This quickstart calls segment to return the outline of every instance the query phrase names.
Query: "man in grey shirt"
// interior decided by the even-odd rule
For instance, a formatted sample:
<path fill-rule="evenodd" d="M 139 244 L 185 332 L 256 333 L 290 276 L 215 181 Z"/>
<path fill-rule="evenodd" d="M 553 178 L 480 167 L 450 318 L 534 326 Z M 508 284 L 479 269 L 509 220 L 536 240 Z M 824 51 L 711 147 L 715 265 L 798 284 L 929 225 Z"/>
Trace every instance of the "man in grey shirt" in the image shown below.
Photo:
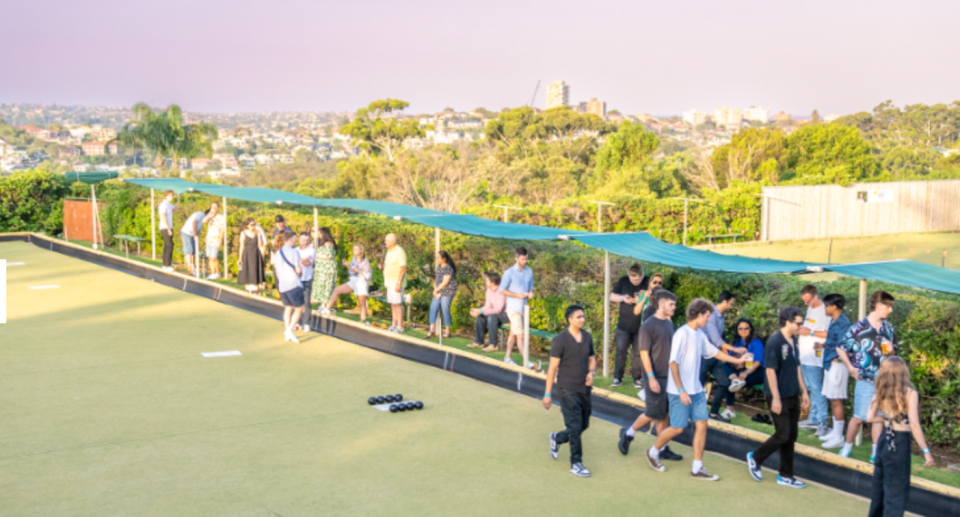
<path fill-rule="evenodd" d="M 718 295 L 718 301 L 703 330 L 709 342 L 722 351 L 730 353 L 731 351 L 740 354 L 746 353 L 746 348 L 736 348 L 726 343 L 723 337 L 725 326 L 724 313 L 734 307 L 735 297 L 731 292 L 724 290 Z M 719 410 L 720 405 L 725 399 L 730 385 L 730 381 L 724 367 L 723 363 L 715 358 L 702 360 L 701 371 L 701 384 L 706 385 L 709 374 L 713 374 L 718 388 L 713 395 L 713 402 L 710 409 L 709 418 L 729 423 L 730 419 L 720 415 Z"/>

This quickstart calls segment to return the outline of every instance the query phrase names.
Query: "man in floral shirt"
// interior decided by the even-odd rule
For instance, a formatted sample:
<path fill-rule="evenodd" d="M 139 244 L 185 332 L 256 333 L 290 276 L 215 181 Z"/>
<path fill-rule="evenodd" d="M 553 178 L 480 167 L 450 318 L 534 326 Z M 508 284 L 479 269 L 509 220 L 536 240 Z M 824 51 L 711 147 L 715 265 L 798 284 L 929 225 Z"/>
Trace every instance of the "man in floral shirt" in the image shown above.
<path fill-rule="evenodd" d="M 867 418 L 867 413 L 874 394 L 874 379 L 882 362 L 888 357 L 894 354 L 897 347 L 894 327 L 887 319 L 893 310 L 894 296 L 880 289 L 870 296 L 870 314 L 850 327 L 837 351 L 838 355 L 856 381 L 854 400 L 854 414 L 847 431 L 846 440 L 839 454 L 845 457 L 849 456 L 853 446 L 853 442 L 863 423 Z M 871 425 L 873 448 L 871 462 L 876 455 L 876 444 L 881 432 L 881 425 Z"/>

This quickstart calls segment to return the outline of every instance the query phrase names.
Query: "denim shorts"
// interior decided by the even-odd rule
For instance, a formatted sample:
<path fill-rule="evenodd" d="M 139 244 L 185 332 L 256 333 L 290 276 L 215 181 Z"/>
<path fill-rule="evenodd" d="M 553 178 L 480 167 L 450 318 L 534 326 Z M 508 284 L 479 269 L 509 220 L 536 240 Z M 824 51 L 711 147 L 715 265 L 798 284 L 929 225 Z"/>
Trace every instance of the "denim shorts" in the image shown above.
<path fill-rule="evenodd" d="M 683 405 L 680 395 L 668 394 L 669 402 L 669 413 L 670 427 L 682 429 L 686 428 L 691 421 L 695 422 L 709 419 L 709 417 L 705 393 L 703 392 L 690 396 L 691 405 Z"/>
<path fill-rule="evenodd" d="M 195 255 L 195 243 L 194 238 L 188 234 L 181 232 L 182 246 L 184 255 L 188 255 L 191 256 Z"/>
<path fill-rule="evenodd" d="M 854 402 L 854 417 L 864 421 L 867 419 L 867 414 L 875 392 L 875 387 L 873 382 L 862 380 L 857 380 L 855 385 Z"/>
<path fill-rule="evenodd" d="M 284 307 L 302 307 L 304 304 L 304 292 L 303 287 L 296 287 L 288 291 L 280 293 L 280 299 Z"/>

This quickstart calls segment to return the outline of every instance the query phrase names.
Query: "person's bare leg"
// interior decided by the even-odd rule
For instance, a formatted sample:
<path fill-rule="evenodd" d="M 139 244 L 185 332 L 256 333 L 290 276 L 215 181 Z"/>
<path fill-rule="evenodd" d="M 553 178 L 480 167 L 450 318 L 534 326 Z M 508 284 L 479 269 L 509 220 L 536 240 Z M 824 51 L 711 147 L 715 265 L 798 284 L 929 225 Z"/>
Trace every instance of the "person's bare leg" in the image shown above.
<path fill-rule="evenodd" d="M 511 332 L 508 337 L 505 349 L 505 358 L 509 358 L 511 357 L 513 345 L 516 338 L 516 336 Z"/>
<path fill-rule="evenodd" d="M 211 266 L 210 264 L 212 274 L 219 275 L 220 273 L 220 265 L 218 259 L 211 259 Z"/>
<path fill-rule="evenodd" d="M 367 317 L 367 313 L 366 296 L 358 296 L 358 302 L 360 314 L 360 322 L 366 321 Z"/>
<path fill-rule="evenodd" d="M 830 402 L 832 407 L 833 417 L 835 421 L 839 422 L 844 421 L 845 415 L 844 416 L 843 400 L 831 400 Z"/>
<path fill-rule="evenodd" d="M 669 418 L 665 418 L 657 421 L 656 422 L 657 435 L 660 436 L 669 426 Z"/>
<path fill-rule="evenodd" d="M 674 438 L 680 435 L 685 430 L 682 428 L 677 428 L 669 427 L 658 433 L 657 440 L 655 444 L 656 449 L 662 449 L 666 445 Z"/>
<path fill-rule="evenodd" d="M 850 422 L 846 435 L 846 443 L 853 443 L 860 429 L 863 421 L 856 417 L 853 417 Z"/>
<path fill-rule="evenodd" d="M 645 415 L 647 414 L 641 414 L 635 421 L 631 427 L 634 431 L 638 431 L 644 427 L 654 421 Z"/>
<path fill-rule="evenodd" d="M 694 456 L 694 461 L 702 461 L 707 434 L 707 420 L 703 420 L 695 422 L 695 434 L 693 442 Z"/>
<path fill-rule="evenodd" d="M 290 329 L 290 323 L 292 312 L 292 307 L 285 307 L 284 310 L 283 320 L 285 332 Z"/>
<path fill-rule="evenodd" d="M 185 263 L 187 267 L 187 272 L 189 275 L 193 275 L 193 267 L 194 263 L 192 255 L 185 255 L 184 257 Z"/>
<path fill-rule="evenodd" d="M 871 424 L 871 430 L 872 444 L 875 446 L 878 442 L 882 432 L 882 426 L 875 424 Z"/>
<path fill-rule="evenodd" d="M 391 304 L 392 312 L 392 316 L 393 326 L 399 329 L 403 328 L 403 308 L 402 304 Z"/>
<path fill-rule="evenodd" d="M 292 312 L 290 318 L 290 322 L 287 327 L 289 331 L 293 332 L 295 325 L 299 322 L 302 315 L 303 310 L 302 306 L 298 307 L 292 308 Z"/>
<path fill-rule="evenodd" d="M 333 307 L 336 303 L 340 295 L 351 293 L 352 289 L 348 284 L 344 284 L 335 288 L 331 295 L 329 299 L 326 303 L 324 307 L 328 309 Z"/>

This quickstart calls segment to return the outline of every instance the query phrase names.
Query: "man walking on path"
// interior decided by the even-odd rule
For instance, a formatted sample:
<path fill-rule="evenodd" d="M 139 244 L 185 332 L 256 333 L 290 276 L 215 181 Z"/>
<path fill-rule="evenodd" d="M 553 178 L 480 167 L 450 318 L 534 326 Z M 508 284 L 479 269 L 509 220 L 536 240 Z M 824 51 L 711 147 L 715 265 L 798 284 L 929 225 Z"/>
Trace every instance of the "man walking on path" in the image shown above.
<path fill-rule="evenodd" d="M 701 378 L 702 359 L 715 358 L 720 361 L 742 365 L 745 359 L 735 358 L 711 344 L 699 330 L 706 325 L 715 308 L 713 304 L 701 297 L 691 302 L 686 311 L 687 321 L 673 336 L 669 361 L 670 373 L 667 384 L 670 427 L 659 434 L 656 443 L 646 452 L 647 461 L 654 470 L 661 472 L 667 471 L 660 461 L 660 451 L 675 437 L 680 435 L 692 421 L 696 427 L 693 441 L 694 457 L 691 473 L 693 479 L 711 481 L 718 481 L 720 477 L 709 473 L 703 467 L 703 456 L 707 432 L 707 406 Z"/>
<path fill-rule="evenodd" d="M 524 308 L 534 294 L 534 276 L 531 268 L 527 266 L 528 254 L 526 248 L 520 247 L 515 250 L 516 265 L 503 273 L 499 291 L 506 297 L 506 313 L 510 323 L 510 335 L 507 341 L 504 362 L 510 364 L 516 364 L 511 358 L 512 348 L 516 341 L 519 350 L 523 345 L 517 341 L 524 339 Z"/>
<path fill-rule="evenodd" d="M 621 278 L 614 286 L 610 296 L 610 301 L 619 304 L 619 316 L 615 336 L 616 351 L 615 358 L 614 378 L 611 387 L 621 386 L 628 354 L 632 351 L 631 358 L 631 374 L 635 388 L 639 389 L 643 388 L 643 376 L 637 346 L 637 338 L 641 323 L 641 313 L 649 297 L 648 285 L 649 281 L 643 274 L 642 266 L 638 263 L 634 263 L 628 270 L 628 275 Z"/>
<path fill-rule="evenodd" d="M 837 448 L 842 446 L 845 442 L 843 431 L 845 421 L 843 401 L 848 398 L 848 387 L 849 373 L 846 367 L 840 359 L 837 350 L 842 344 L 843 339 L 852 324 L 844 313 L 845 300 L 843 296 L 838 294 L 830 294 L 823 298 L 827 314 L 831 319 L 823 352 L 824 370 L 824 379 L 822 393 L 828 400 L 833 414 L 833 426 L 830 432 L 821 438 L 824 448 Z"/>
<path fill-rule="evenodd" d="M 666 389 L 674 328 L 671 320 L 676 310 L 676 298 L 674 294 L 662 289 L 657 296 L 657 312 L 650 318 L 645 320 L 639 331 L 639 353 L 646 376 L 646 382 L 644 388 L 645 413 L 639 416 L 631 427 L 621 429 L 618 447 L 621 453 L 626 455 L 637 431 L 654 422 L 656 426 L 658 436 L 663 434 L 669 425 L 669 404 Z M 670 450 L 668 445 L 664 445 L 659 454 L 659 459 L 664 460 L 680 461 L 683 457 Z"/>
<path fill-rule="evenodd" d="M 718 295 L 718 301 L 703 330 L 709 342 L 717 349 L 727 353 L 734 352 L 742 355 L 748 351 L 745 347 L 736 348 L 726 343 L 723 337 L 725 326 L 724 313 L 733 308 L 735 301 L 734 295 L 728 291 L 724 290 Z M 731 416 L 719 415 L 720 405 L 726 398 L 731 382 L 725 368 L 721 361 L 712 357 L 705 358 L 701 366 L 700 383 L 706 384 L 708 375 L 712 373 L 718 388 L 713 395 L 713 402 L 710 408 L 709 418 L 729 424 Z M 737 382 L 743 383 L 738 378 Z"/>
<path fill-rule="evenodd" d="M 381 266 L 384 277 L 384 287 L 388 303 L 391 307 L 392 317 L 392 323 L 388 330 L 392 332 L 403 333 L 403 282 L 407 267 L 407 257 L 404 249 L 398 245 L 396 234 L 390 233 L 385 238 L 385 243 L 388 251 Z"/>
<path fill-rule="evenodd" d="M 570 451 L 571 473 L 581 477 L 590 477 L 590 472 L 582 465 L 582 448 L 581 435 L 588 428 L 591 414 L 591 394 L 596 362 L 592 338 L 588 332 L 582 329 L 585 323 L 584 309 L 577 305 L 570 305 L 564 313 L 568 324 L 568 328 L 552 340 L 550 355 L 549 369 L 546 378 L 546 388 L 542 403 L 545 409 L 549 410 L 554 399 L 560 404 L 566 430 L 549 434 L 551 458 L 558 459 L 560 445 L 570 442 Z"/>
<path fill-rule="evenodd" d="M 881 364 L 888 357 L 894 355 L 898 347 L 893 325 L 885 319 L 892 313 L 895 298 L 887 292 L 880 290 L 872 294 L 869 302 L 870 312 L 867 316 L 852 326 L 844 337 L 842 345 L 837 349 L 839 356 L 851 375 L 856 381 L 854 399 L 854 413 L 847 431 L 845 444 L 839 452 L 841 456 L 848 457 L 852 450 L 854 440 L 866 418 L 875 391 L 874 380 Z M 871 430 L 873 447 L 871 461 L 875 459 L 877 443 L 882 431 L 882 425 L 871 424 Z"/>
<path fill-rule="evenodd" d="M 173 235 L 173 211 L 178 207 L 173 203 L 174 193 L 172 190 L 165 190 L 163 200 L 158 207 L 159 229 L 163 240 L 162 261 L 164 271 L 170 272 L 174 271 L 172 264 L 172 260 L 174 248 Z"/>
<path fill-rule="evenodd" d="M 826 307 L 819 297 L 817 287 L 809 283 L 801 289 L 801 298 L 807 307 L 806 315 L 803 325 L 800 329 L 800 335 L 815 338 L 817 343 L 811 347 L 800 347 L 801 368 L 811 401 L 811 407 L 807 418 L 798 424 L 801 429 L 816 429 L 816 437 L 826 436 L 829 432 L 827 421 L 827 402 L 822 393 L 824 373 L 824 360 L 823 355 L 824 341 L 827 337 L 831 319 L 826 312 Z"/>
<path fill-rule="evenodd" d="M 795 478 L 793 473 L 794 449 L 798 434 L 798 424 L 801 408 L 809 407 L 810 401 L 801 371 L 796 336 L 803 322 L 802 312 L 796 307 L 787 307 L 780 311 L 779 322 L 782 329 L 768 339 L 765 348 L 765 360 L 766 376 L 764 390 L 774 421 L 775 433 L 755 450 L 748 453 L 746 458 L 750 474 L 757 482 L 762 481 L 762 463 L 776 451 L 780 451 L 780 470 L 777 480 L 778 485 L 800 489 L 805 488 L 805 483 Z"/>

